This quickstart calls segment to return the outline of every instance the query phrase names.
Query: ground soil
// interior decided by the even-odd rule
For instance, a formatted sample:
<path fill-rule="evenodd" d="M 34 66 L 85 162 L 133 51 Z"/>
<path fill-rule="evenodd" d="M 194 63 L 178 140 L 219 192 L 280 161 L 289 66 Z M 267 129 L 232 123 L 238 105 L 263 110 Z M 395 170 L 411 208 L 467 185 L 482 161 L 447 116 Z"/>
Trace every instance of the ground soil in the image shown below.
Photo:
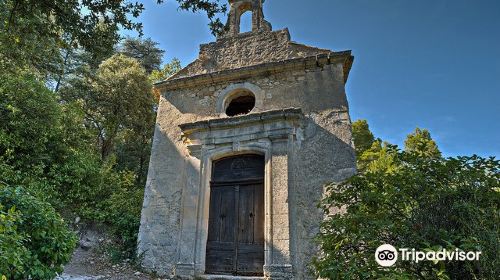
<path fill-rule="evenodd" d="M 71 262 L 66 265 L 63 274 L 55 280 L 137 280 L 158 280 L 162 278 L 154 277 L 138 270 L 135 266 L 126 261 L 116 264 L 111 263 L 108 256 L 98 248 L 91 248 L 86 250 L 79 247 L 74 253 Z"/>

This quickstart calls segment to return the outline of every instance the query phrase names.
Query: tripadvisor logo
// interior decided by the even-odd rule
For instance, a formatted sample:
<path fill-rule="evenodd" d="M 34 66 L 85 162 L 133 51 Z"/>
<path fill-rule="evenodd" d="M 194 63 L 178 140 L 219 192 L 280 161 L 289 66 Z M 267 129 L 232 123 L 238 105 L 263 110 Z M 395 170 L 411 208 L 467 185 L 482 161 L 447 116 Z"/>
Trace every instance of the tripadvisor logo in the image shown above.
<path fill-rule="evenodd" d="M 383 267 L 389 267 L 394 265 L 398 259 L 402 261 L 411 261 L 417 263 L 421 261 L 478 261 L 480 257 L 481 251 L 473 252 L 474 251 L 466 252 L 459 249 L 451 250 L 444 249 L 439 251 L 418 251 L 414 249 L 402 248 L 398 250 L 393 246 L 389 244 L 385 244 L 378 247 L 375 252 L 375 259 L 378 264 Z"/>
<path fill-rule="evenodd" d="M 378 247 L 375 253 L 375 259 L 377 263 L 381 266 L 385 267 L 389 267 L 395 264 L 398 258 L 398 253 L 395 247 L 392 247 L 394 246 L 387 244 L 385 244 Z"/>

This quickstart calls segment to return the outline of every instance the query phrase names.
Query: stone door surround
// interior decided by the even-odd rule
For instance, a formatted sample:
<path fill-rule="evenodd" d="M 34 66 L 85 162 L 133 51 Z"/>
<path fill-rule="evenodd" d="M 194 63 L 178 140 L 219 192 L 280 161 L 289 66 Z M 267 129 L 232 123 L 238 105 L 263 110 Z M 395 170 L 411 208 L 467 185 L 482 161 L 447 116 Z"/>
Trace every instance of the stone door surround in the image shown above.
<path fill-rule="evenodd" d="M 244 154 L 256 154 L 263 155 L 265 162 L 264 185 L 264 204 L 265 218 L 264 225 L 265 255 L 264 275 L 266 279 L 291 279 L 292 271 L 289 243 L 290 242 L 288 214 L 288 167 L 287 160 L 290 147 L 294 145 L 299 145 L 302 138 L 303 115 L 300 109 L 292 108 L 251 114 L 239 117 L 216 119 L 179 125 L 182 131 L 182 138 L 189 151 L 191 156 L 200 160 L 200 184 L 197 194 L 191 194 L 191 199 L 197 199 L 196 223 L 188 223 L 182 222 L 182 226 L 196 224 L 195 228 L 183 228 L 180 232 L 195 232 L 190 236 L 183 234 L 180 241 L 187 247 L 179 254 L 185 254 L 189 252 L 194 255 L 190 258 L 182 257 L 183 260 L 191 259 L 190 263 L 178 263 L 176 267 L 176 274 L 209 277 L 214 276 L 205 276 L 206 247 L 208 235 L 208 225 L 210 198 L 210 183 L 212 172 L 212 162 L 225 157 Z"/>

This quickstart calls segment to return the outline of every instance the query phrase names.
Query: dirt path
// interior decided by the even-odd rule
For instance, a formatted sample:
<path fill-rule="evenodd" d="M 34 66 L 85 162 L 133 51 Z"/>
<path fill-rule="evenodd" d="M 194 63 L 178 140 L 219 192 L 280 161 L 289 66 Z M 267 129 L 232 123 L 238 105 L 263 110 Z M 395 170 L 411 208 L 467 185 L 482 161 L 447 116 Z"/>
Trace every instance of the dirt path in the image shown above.
<path fill-rule="evenodd" d="M 54 280 L 157 280 L 160 278 L 156 278 L 138 271 L 129 264 L 128 263 L 124 263 L 113 265 L 103 256 L 94 249 L 85 250 L 81 248 L 77 248 L 74 253 L 71 262 L 65 266 L 64 273 Z"/>

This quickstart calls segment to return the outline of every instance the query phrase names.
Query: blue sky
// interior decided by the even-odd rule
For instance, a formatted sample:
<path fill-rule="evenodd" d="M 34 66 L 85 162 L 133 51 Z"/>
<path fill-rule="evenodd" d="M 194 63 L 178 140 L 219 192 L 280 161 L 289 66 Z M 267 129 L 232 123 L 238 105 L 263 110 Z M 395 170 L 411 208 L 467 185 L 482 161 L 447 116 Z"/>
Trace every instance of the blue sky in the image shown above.
<path fill-rule="evenodd" d="M 326 0 L 267 0 L 264 9 L 266 18 L 276 30 L 288 27 L 294 41 L 335 51 L 352 50 L 355 60 L 347 86 L 347 91 L 352 119 L 367 119 L 374 134 L 378 137 L 401 146 L 407 134 L 418 127 L 429 129 L 444 155 L 451 156 L 476 154 L 500 157 L 500 1 L 495 0 Z M 157 5 L 155 0 L 143 0 L 146 9 L 139 19 L 144 25 L 144 35 L 160 43 L 160 47 L 166 51 L 165 58 L 166 62 L 176 56 L 185 65 L 198 57 L 199 44 L 215 41 L 208 28 L 206 15 L 178 11 L 174 0 L 167 0 L 165 4 Z"/>

